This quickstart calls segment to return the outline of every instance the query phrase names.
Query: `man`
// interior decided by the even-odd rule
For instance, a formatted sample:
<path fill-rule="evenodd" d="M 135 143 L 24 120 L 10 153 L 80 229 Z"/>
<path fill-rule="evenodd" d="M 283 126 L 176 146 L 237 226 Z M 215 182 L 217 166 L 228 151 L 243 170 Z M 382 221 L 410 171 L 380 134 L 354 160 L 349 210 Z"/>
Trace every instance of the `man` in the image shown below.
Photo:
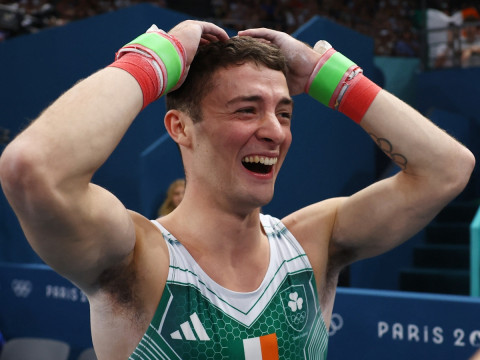
<path fill-rule="evenodd" d="M 425 225 L 466 186 L 475 160 L 467 149 L 401 101 L 372 84 L 355 65 L 321 41 L 314 50 L 286 34 L 266 29 L 255 29 L 239 32 L 240 38 L 229 39 L 223 30 L 206 22 L 186 21 L 173 28 L 167 35 L 154 28 L 120 50 L 114 63 L 79 83 L 62 96 L 8 146 L 0 160 L 2 187 L 17 215 L 29 242 L 47 264 L 79 286 L 89 297 L 93 343 L 99 359 L 249 358 L 253 352 L 269 359 L 324 358 L 338 275 L 342 268 L 356 260 L 383 253 L 411 237 Z M 276 177 L 291 142 L 290 121 L 293 105 L 291 96 L 305 92 L 352 117 L 402 167 L 402 171 L 349 197 L 329 199 L 301 209 L 280 221 L 260 213 L 260 208 L 271 200 Z M 163 93 L 174 89 L 168 96 L 168 110 L 164 120 L 167 131 L 179 146 L 186 174 L 185 198 L 171 214 L 153 221 L 126 209 L 115 196 L 90 182 L 92 176 L 112 152 L 140 110 Z M 345 70 L 345 75 L 336 73 L 338 67 Z M 297 121 L 318 121 L 322 119 L 301 119 Z"/>
<path fill-rule="evenodd" d="M 471 16 L 464 19 L 464 24 L 461 41 L 460 47 L 461 53 L 461 63 L 462 67 L 473 67 L 480 66 L 480 33 L 479 28 L 480 18 L 473 16 Z"/>

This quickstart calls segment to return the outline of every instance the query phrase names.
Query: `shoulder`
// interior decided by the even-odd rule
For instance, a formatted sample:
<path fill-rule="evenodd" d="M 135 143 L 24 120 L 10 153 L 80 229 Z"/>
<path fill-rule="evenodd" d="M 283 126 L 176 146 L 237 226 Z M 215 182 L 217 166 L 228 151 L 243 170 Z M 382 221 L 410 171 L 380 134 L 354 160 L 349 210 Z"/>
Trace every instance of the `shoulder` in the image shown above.
<path fill-rule="evenodd" d="M 334 252 L 333 236 L 336 219 L 339 208 L 345 203 L 346 198 L 332 198 L 311 205 L 301 209 L 283 218 L 282 221 L 303 248 L 308 258 L 313 269 L 322 309 L 324 309 L 326 317 L 331 311 L 336 285 L 338 281 L 338 275 L 341 268 L 337 266 L 332 256 Z"/>
<path fill-rule="evenodd" d="M 162 277 L 166 277 L 166 272 L 168 272 L 169 258 L 168 249 L 161 230 L 150 220 L 146 218 L 142 215 L 132 211 L 130 211 L 133 220 L 135 224 L 136 234 L 136 243 L 133 255 L 134 268 L 141 276 L 140 281 L 149 279 L 148 273 L 155 273 L 158 269 L 162 270 Z"/>
<path fill-rule="evenodd" d="M 311 205 L 301 209 L 283 218 L 282 222 L 297 240 L 303 248 L 314 268 L 322 273 L 326 272 L 332 246 L 331 242 L 338 210 L 346 198 L 332 198 Z"/>

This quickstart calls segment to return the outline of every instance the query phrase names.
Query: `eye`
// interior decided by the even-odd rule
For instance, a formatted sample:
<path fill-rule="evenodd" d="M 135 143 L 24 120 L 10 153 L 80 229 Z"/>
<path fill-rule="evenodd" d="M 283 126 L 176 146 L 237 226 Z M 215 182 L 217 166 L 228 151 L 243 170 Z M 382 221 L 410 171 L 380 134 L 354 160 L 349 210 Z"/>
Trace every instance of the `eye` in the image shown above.
<path fill-rule="evenodd" d="M 242 108 L 237 110 L 236 112 L 239 113 L 246 114 L 250 114 L 255 112 L 255 109 L 252 107 L 245 107 L 247 108 Z"/>
<path fill-rule="evenodd" d="M 281 123 L 285 123 L 289 124 L 292 118 L 292 113 L 290 112 L 279 112 L 277 116 L 278 116 L 279 120 Z"/>

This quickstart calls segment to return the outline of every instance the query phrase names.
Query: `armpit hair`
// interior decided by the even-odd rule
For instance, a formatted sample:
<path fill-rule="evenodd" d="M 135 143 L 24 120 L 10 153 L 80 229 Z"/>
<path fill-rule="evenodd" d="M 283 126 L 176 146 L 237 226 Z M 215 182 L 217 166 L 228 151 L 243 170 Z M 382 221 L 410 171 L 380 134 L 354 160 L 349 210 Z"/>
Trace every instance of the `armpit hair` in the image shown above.
<path fill-rule="evenodd" d="M 352 249 L 342 249 L 338 250 L 336 254 L 330 257 L 327 264 L 327 269 L 326 278 L 330 285 L 336 285 L 338 281 L 339 276 L 342 270 L 344 270 L 347 266 L 351 264 L 355 254 Z M 331 284 L 334 282 L 336 284 Z"/>
<path fill-rule="evenodd" d="M 104 292 L 110 295 L 113 302 L 122 308 L 134 308 L 138 309 L 140 299 L 138 297 L 135 290 L 137 283 L 137 274 L 132 262 L 131 264 L 127 265 L 123 264 L 116 265 L 103 271 L 98 279 L 98 285 Z"/>

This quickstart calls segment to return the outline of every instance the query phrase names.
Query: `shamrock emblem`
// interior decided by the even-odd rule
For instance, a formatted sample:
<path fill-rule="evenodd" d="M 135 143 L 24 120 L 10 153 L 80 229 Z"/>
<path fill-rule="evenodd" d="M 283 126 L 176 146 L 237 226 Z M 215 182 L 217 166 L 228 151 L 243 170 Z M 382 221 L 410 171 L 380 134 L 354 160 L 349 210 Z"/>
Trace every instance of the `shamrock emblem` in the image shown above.
<path fill-rule="evenodd" d="M 290 302 L 289 300 L 288 305 L 293 312 L 297 311 L 302 309 L 303 301 L 303 299 L 298 297 L 298 293 L 296 292 L 294 292 L 289 294 Z"/>

